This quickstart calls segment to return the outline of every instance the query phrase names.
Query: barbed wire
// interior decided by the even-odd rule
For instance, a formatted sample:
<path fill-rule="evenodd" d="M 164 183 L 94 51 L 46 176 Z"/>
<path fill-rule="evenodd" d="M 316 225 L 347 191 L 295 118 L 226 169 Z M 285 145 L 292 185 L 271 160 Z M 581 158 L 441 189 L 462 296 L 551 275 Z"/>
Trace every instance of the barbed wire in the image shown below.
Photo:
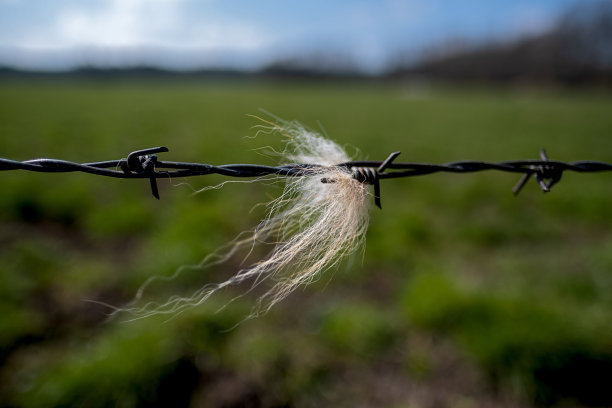
<path fill-rule="evenodd" d="M 158 199 L 160 198 L 156 180 L 160 178 L 178 178 L 213 174 L 244 178 L 272 175 L 291 177 L 310 176 L 322 173 L 329 167 L 317 164 L 288 164 L 274 167 L 254 164 L 232 164 L 218 165 L 158 160 L 156 153 L 169 152 L 165 146 L 132 151 L 127 157 L 122 159 L 87 163 L 79 163 L 56 159 L 43 158 L 21 161 L 0 158 L 0 171 L 17 170 L 51 173 L 80 172 L 109 177 L 128 179 L 149 179 L 152 193 Z M 470 161 L 462 161 L 440 164 L 406 162 L 402 163 L 393 162 L 401 152 L 394 152 L 383 161 L 352 161 L 335 165 L 350 170 L 355 179 L 361 182 L 373 185 L 375 204 L 381 209 L 380 180 L 384 179 L 410 177 L 442 172 L 457 173 L 470 173 L 491 170 L 523 174 L 513 189 L 514 194 L 518 194 L 531 176 L 535 176 L 537 183 L 544 192 L 549 192 L 552 186 L 559 182 L 564 171 L 572 171 L 582 173 L 612 171 L 612 164 L 591 160 L 569 162 L 551 161 L 543 148 L 539 160 L 522 160 L 498 162 Z M 321 178 L 322 183 L 333 183 L 333 179 Z"/>

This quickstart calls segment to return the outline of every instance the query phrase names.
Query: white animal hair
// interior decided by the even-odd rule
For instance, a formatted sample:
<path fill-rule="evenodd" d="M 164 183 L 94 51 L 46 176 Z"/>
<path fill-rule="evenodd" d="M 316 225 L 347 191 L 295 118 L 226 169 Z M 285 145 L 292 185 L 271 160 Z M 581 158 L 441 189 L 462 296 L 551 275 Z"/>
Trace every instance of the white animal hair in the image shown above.
<path fill-rule="evenodd" d="M 201 304 L 216 292 L 224 288 L 250 280 L 253 288 L 266 281 L 272 281 L 271 287 L 259 298 L 249 318 L 266 312 L 300 286 L 313 282 L 325 271 L 337 266 L 344 256 L 353 252 L 362 245 L 368 224 L 368 187 L 353 178 L 349 169 L 335 166 L 351 160 L 339 145 L 315 132 L 307 129 L 297 122 L 287 122 L 276 118 L 275 124 L 264 120 L 266 125 L 258 126 L 259 132 L 277 133 L 286 138 L 286 147 L 281 153 L 284 163 L 317 164 L 324 167 L 305 167 L 300 177 L 288 177 L 282 195 L 268 204 L 267 216 L 248 236 L 240 235 L 223 249 L 208 256 L 198 267 L 205 267 L 226 261 L 241 248 L 252 248 L 258 243 L 275 242 L 274 248 L 268 257 L 246 268 L 240 270 L 232 277 L 221 283 L 205 285 L 188 297 L 173 297 L 163 304 L 149 303 L 141 307 L 131 307 L 116 309 L 115 313 L 128 311 L 135 319 L 158 314 L 177 314 Z M 149 280 L 141 288 L 136 297 L 138 301 Z M 323 178 L 331 182 L 322 183 Z"/>

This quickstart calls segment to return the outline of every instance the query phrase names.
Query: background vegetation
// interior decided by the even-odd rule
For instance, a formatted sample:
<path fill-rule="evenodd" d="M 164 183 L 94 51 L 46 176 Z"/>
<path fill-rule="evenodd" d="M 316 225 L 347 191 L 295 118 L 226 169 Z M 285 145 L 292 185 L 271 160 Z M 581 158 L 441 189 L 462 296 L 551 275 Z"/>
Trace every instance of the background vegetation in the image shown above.
<path fill-rule="evenodd" d="M 82 174 L 0 173 L 0 400 L 4 406 L 386 406 L 409 407 L 456 406 L 612 405 L 607 383 L 612 366 L 612 199 L 609 174 L 567 174 L 548 196 L 532 184 L 517 198 L 510 193 L 517 177 L 509 174 L 439 175 L 383 182 L 383 212 L 373 208 L 365 251 L 312 286 L 295 293 L 265 316 L 237 325 L 248 312 L 258 294 L 246 295 L 219 312 L 218 308 L 245 288 L 237 288 L 215 297 L 209 303 L 168 321 L 154 318 L 132 322 L 106 319 L 107 309 L 86 299 L 123 305 L 150 275 L 171 275 L 181 265 L 197 264 L 206 254 L 258 223 L 265 210 L 254 206 L 280 194 L 280 185 L 240 184 L 193 195 L 193 190 L 225 180 L 217 176 L 160 182 L 161 202 L 151 198 L 146 181 L 113 180 Z M 364 83 L 233 81 L 114 81 L 31 80 L 0 83 L 0 156 L 16 159 L 52 157 L 85 162 L 124 157 L 134 149 L 163 145 L 170 147 L 163 159 L 219 164 L 236 162 L 275 163 L 254 149 L 283 146 L 275 137 L 262 135 L 252 140 L 257 122 L 245 114 L 259 114 L 259 108 L 323 131 L 339 143 L 360 149 L 360 158 L 383 159 L 391 151 L 402 150 L 405 161 L 503 160 L 535 158 L 544 146 L 552 159 L 612 161 L 612 97 L 596 90 L 501 88 L 433 88 L 398 82 Z M 189 271 L 173 282 L 151 287 L 151 298 L 161 300 L 228 277 L 238 267 L 238 259 L 218 268 Z"/>

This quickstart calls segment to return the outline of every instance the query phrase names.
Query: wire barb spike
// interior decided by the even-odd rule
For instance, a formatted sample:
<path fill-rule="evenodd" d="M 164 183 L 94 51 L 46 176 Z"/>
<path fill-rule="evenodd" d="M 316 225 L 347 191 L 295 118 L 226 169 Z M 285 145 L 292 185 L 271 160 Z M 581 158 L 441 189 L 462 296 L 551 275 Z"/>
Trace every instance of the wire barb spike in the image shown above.
<path fill-rule="evenodd" d="M 381 203 L 380 180 L 380 176 L 386 169 L 401 153 L 399 150 L 390 154 L 382 163 L 377 169 L 375 173 L 376 174 L 374 186 L 374 198 L 376 206 L 382 209 Z"/>
<path fill-rule="evenodd" d="M 544 193 L 549 192 L 553 185 L 559 182 L 561 179 L 564 169 L 558 166 L 554 165 L 554 163 L 548 164 L 550 161 L 544 147 L 540 152 L 541 162 L 536 165 L 532 165 L 528 167 L 529 172 L 525 173 L 518 182 L 513 189 L 514 195 L 518 195 L 528 180 L 533 175 L 535 175 L 536 181 Z"/>
<path fill-rule="evenodd" d="M 120 166 L 123 171 L 127 174 L 131 174 L 133 172 L 137 174 L 145 174 L 150 175 L 149 180 L 152 194 L 156 199 L 160 200 L 159 191 L 155 175 L 155 165 L 157 162 L 157 157 L 154 153 L 168 152 L 169 148 L 162 146 L 157 147 L 137 150 L 130 153 L 125 161 L 121 161 Z"/>

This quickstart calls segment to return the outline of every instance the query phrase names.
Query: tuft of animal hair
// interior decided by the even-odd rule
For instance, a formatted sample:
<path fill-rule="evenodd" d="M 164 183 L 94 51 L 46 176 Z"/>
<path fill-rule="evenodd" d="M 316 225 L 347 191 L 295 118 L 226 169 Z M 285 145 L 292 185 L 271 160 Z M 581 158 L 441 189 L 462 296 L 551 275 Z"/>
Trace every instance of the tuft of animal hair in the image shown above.
<path fill-rule="evenodd" d="M 150 303 L 144 306 L 119 309 L 118 312 L 127 312 L 138 318 L 159 314 L 177 314 L 201 304 L 221 289 L 247 281 L 252 281 L 251 289 L 264 283 L 269 285 L 267 290 L 259 297 L 249 317 L 253 317 L 266 312 L 273 306 L 284 299 L 297 288 L 317 280 L 323 272 L 338 266 L 343 257 L 353 252 L 362 245 L 368 224 L 369 194 L 367 186 L 353 178 L 349 169 L 335 165 L 352 160 L 339 145 L 315 132 L 307 129 L 297 122 L 277 121 L 273 123 L 260 119 L 266 123 L 258 127 L 260 132 L 281 134 L 287 142 L 285 148 L 280 154 L 284 163 L 317 164 L 321 167 L 304 167 L 299 177 L 287 177 L 282 195 L 267 204 L 267 216 L 251 233 L 243 233 L 222 250 L 210 255 L 198 267 L 204 267 L 224 262 L 241 249 L 252 249 L 256 244 L 274 243 L 273 249 L 267 257 L 238 271 L 235 275 L 223 282 L 203 286 L 187 297 L 174 297 L 162 305 Z M 139 290 L 138 299 L 148 282 Z M 323 178 L 332 181 L 324 183 Z"/>

